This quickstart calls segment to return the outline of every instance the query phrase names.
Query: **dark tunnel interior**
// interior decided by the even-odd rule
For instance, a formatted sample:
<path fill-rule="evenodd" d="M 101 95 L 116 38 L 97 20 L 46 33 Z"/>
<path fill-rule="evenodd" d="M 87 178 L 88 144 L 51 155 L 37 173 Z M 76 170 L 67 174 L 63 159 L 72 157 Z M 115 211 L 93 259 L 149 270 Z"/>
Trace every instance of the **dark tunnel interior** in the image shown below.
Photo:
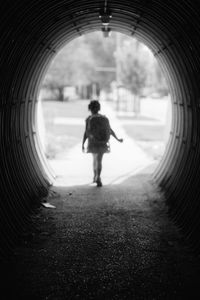
<path fill-rule="evenodd" d="M 43 196 L 48 194 L 48 189 L 53 181 L 42 153 L 37 137 L 35 113 L 38 101 L 38 93 L 42 79 L 51 60 L 57 53 L 63 45 L 75 38 L 90 32 L 101 30 L 102 26 L 99 14 L 106 4 L 112 14 L 110 25 L 111 30 L 120 32 L 135 37 L 150 48 L 159 62 L 167 80 L 172 98 L 172 107 L 173 111 L 171 132 L 166 152 L 161 162 L 153 175 L 154 180 L 160 185 L 166 195 L 171 217 L 181 229 L 187 239 L 196 251 L 200 252 L 199 232 L 200 228 L 200 207 L 199 203 L 200 187 L 200 125 L 199 121 L 200 111 L 200 38 L 200 25 L 199 21 L 200 9 L 197 1 L 181 0 L 166 1 L 158 0 L 111 0 L 107 1 L 101 0 L 36 0 L 16 0 L 15 2 L 7 1 L 0 2 L 2 17 L 0 27 L 0 70 L 1 74 L 0 89 L 0 138 L 1 142 L 0 151 L 0 167 L 1 185 L 0 189 L 1 241 L 0 257 L 2 257 L 11 252 L 26 227 L 29 226 L 30 216 L 33 208 Z"/>

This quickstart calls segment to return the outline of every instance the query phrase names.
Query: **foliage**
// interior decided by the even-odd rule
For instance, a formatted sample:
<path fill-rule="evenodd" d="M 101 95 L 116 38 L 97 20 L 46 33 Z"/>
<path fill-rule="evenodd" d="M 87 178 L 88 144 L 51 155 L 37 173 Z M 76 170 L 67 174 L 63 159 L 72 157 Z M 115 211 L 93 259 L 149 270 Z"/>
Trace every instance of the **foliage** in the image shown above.
<path fill-rule="evenodd" d="M 129 89 L 136 95 L 140 95 L 146 87 L 152 87 L 160 91 L 166 90 L 167 88 L 159 67 L 151 52 L 144 44 L 140 43 L 135 39 L 118 33 L 112 33 L 111 37 L 107 38 L 104 38 L 101 32 L 95 32 L 75 39 L 62 48 L 60 52 L 55 56 L 43 81 L 43 85 L 53 90 L 56 89 L 59 94 L 59 99 L 63 101 L 63 88 L 70 85 L 75 86 L 88 85 L 94 82 L 98 82 L 100 86 L 101 90 L 109 90 L 112 82 L 119 80 L 125 87 Z M 118 70 L 117 74 L 114 70 Z"/>
<path fill-rule="evenodd" d="M 115 72 L 113 71 L 106 71 L 106 67 L 115 69 L 116 65 L 116 60 L 114 55 L 116 48 L 116 33 L 113 33 L 111 37 L 109 38 L 105 38 L 103 37 L 101 32 L 94 32 L 96 33 L 89 34 L 85 36 L 85 41 L 91 48 L 94 58 L 95 63 L 94 66 L 96 68 L 95 77 L 95 81 L 99 83 L 101 88 L 105 89 L 103 90 L 108 90 L 110 87 L 111 82 L 115 80 L 116 76 Z M 100 67 L 105 70 L 99 71 L 98 72 L 98 67 Z"/>
<path fill-rule="evenodd" d="M 147 83 L 148 77 L 148 73 L 151 72 L 152 63 L 152 59 L 150 59 L 149 51 L 144 45 L 140 43 L 135 39 L 123 40 L 122 45 L 116 53 L 116 57 L 118 61 L 119 67 L 119 79 L 120 83 L 132 91 L 136 95 L 140 95 Z"/>
<path fill-rule="evenodd" d="M 93 67 L 94 63 L 93 56 L 90 49 L 89 45 L 85 43 L 78 39 L 76 39 L 61 50 L 55 57 L 52 62 L 44 79 L 43 86 L 48 87 L 53 90 L 57 89 L 60 94 L 59 99 L 63 101 L 63 89 L 65 86 L 69 86 L 89 84 L 94 76 L 94 72 Z"/>

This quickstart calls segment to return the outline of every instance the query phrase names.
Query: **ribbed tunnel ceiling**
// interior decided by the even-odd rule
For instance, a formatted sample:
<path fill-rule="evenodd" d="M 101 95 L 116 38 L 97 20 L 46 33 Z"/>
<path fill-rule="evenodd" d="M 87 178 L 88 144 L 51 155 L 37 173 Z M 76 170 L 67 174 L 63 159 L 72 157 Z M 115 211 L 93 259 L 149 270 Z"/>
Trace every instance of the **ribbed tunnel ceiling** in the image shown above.
<path fill-rule="evenodd" d="M 102 28 L 99 14 L 106 4 L 113 14 L 110 23 L 111 29 L 137 38 L 148 46 L 153 52 L 160 63 L 168 82 L 172 96 L 173 114 L 173 122 L 168 149 L 154 176 L 155 179 L 165 192 L 172 217 L 198 252 L 200 245 L 198 238 L 200 226 L 199 184 L 200 172 L 199 168 L 200 156 L 200 145 L 199 141 L 200 133 L 199 119 L 200 111 L 200 27 L 199 18 L 200 12 L 198 1 L 160 0 L 87 1 L 51 0 L 17 0 L 13 2 L 5 1 L 0 4 L 2 15 L 0 27 L 0 71 L 1 75 L 0 88 L 1 113 L 0 124 L 0 137 L 1 141 L 0 152 L 1 200 L 0 204 L 1 212 L 1 237 L 2 243 L 1 256 L 13 248 L 15 243 L 29 224 L 29 220 L 33 205 L 39 201 L 40 197 L 48 193 L 48 188 L 51 183 L 51 177 L 46 170 L 45 162 L 40 151 L 35 121 L 35 115 L 39 86 L 50 61 L 64 44 L 79 36 Z"/>

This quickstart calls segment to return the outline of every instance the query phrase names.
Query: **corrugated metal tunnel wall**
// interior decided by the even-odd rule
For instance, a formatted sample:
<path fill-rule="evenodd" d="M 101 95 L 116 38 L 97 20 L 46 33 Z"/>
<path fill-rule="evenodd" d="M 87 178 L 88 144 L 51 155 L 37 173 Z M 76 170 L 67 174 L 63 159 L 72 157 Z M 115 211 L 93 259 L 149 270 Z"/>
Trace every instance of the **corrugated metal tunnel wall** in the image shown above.
<path fill-rule="evenodd" d="M 14 247 L 15 243 L 28 225 L 32 207 L 43 195 L 47 194 L 51 181 L 51 177 L 46 170 L 45 164 L 40 153 L 37 138 L 35 115 L 39 86 L 48 64 L 64 43 L 86 33 L 101 29 L 102 25 L 99 16 L 99 12 L 106 3 L 112 12 L 112 18 L 110 24 L 112 30 L 136 37 L 151 49 L 160 63 L 168 81 L 172 97 L 173 115 L 173 122 L 167 151 L 154 176 L 156 180 L 164 189 L 173 219 L 183 231 L 196 250 L 200 252 L 199 232 L 200 226 L 200 205 L 199 201 L 200 187 L 200 83 L 200 29 L 198 1 L 174 0 L 110 0 L 106 1 L 98 0 L 47 0 L 18 0 L 14 1 L 1 1 L 0 48 L 0 142 L 0 185 L 1 258 Z"/>

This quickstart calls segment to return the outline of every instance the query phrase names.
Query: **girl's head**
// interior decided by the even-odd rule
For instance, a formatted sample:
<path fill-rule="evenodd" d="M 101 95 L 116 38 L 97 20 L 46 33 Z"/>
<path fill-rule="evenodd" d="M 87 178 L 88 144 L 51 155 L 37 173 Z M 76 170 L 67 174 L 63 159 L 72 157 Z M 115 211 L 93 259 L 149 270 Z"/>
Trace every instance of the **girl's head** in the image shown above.
<path fill-rule="evenodd" d="M 99 101 L 95 100 L 91 100 L 90 104 L 88 105 L 88 109 L 93 113 L 98 113 L 98 111 L 99 111 L 101 107 Z"/>

